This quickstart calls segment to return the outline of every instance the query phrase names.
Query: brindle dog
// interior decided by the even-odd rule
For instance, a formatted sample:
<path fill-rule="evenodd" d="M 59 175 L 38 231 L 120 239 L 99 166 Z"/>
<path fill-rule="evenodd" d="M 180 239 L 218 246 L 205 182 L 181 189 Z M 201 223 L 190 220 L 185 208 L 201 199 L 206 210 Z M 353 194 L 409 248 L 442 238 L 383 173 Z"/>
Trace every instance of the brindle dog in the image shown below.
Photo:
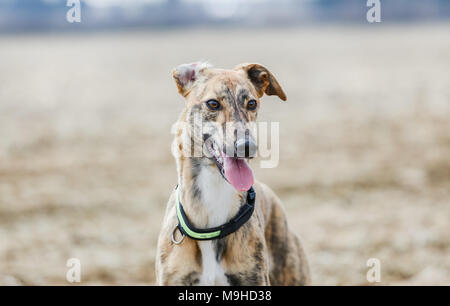
<path fill-rule="evenodd" d="M 250 125 L 256 121 L 261 98 L 264 94 L 277 96 L 285 102 L 286 96 L 276 79 L 268 69 L 258 64 L 241 64 L 231 70 L 214 69 L 205 63 L 198 62 L 179 66 L 172 72 L 179 92 L 186 99 L 186 105 L 178 121 L 172 152 L 177 162 L 179 198 L 190 221 L 197 228 L 210 228 L 224 224 L 234 217 L 246 200 L 247 190 L 253 185 L 256 195 L 255 211 L 249 220 L 235 232 L 221 239 L 200 241 L 185 237 L 176 229 L 178 222 L 176 212 L 177 199 L 175 190 L 169 200 L 158 243 L 156 263 L 156 282 L 161 285 L 310 285 L 309 269 L 303 249 L 298 238 L 290 231 L 279 199 L 268 186 L 253 180 L 253 175 L 247 163 L 255 154 L 257 147 Z M 214 122 L 218 127 L 200 131 L 199 118 L 202 124 Z"/>

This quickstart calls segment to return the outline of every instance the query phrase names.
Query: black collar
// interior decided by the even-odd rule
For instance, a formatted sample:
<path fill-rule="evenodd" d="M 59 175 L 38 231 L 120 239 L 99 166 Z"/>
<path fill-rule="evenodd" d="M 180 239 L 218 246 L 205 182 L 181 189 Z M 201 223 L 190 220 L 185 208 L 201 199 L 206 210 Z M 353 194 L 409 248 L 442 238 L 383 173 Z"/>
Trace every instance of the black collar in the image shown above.
<path fill-rule="evenodd" d="M 255 205 L 255 200 L 256 194 L 252 186 L 247 192 L 247 199 L 245 204 L 240 209 L 236 216 L 226 223 L 218 227 L 203 229 L 198 229 L 192 225 L 187 217 L 180 200 L 179 195 L 179 189 L 176 187 L 176 207 L 178 222 L 178 226 L 177 226 L 181 233 L 195 240 L 210 240 L 222 238 L 236 231 L 249 220 L 253 213 Z"/>

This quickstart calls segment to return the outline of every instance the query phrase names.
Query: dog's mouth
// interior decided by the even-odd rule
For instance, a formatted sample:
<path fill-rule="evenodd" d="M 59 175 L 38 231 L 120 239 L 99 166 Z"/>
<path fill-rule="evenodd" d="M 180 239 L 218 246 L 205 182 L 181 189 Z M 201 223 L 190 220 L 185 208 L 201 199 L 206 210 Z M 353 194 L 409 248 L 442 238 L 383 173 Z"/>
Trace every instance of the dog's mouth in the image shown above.
<path fill-rule="evenodd" d="M 232 157 L 227 156 L 214 141 L 210 140 L 206 145 L 206 147 L 211 156 L 210 158 L 214 161 L 223 177 L 238 191 L 248 191 L 254 183 L 253 173 L 247 162 L 244 158 Z"/>

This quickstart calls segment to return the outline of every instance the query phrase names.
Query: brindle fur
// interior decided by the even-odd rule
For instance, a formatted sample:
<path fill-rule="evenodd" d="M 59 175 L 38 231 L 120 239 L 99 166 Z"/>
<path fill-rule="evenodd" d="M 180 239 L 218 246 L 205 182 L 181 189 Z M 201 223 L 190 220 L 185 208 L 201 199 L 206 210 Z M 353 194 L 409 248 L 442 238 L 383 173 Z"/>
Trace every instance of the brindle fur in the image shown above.
<path fill-rule="evenodd" d="M 222 266 L 229 285 L 306 285 L 311 282 L 305 254 L 298 238 L 289 230 L 283 209 L 278 198 L 269 187 L 257 181 L 253 184 L 256 192 L 255 211 L 250 220 L 236 232 L 222 239 L 213 240 L 215 258 Z M 199 115 L 205 120 L 219 122 L 226 131 L 225 123 L 230 121 L 247 123 L 256 121 L 257 111 L 249 111 L 244 107 L 251 98 L 258 102 L 263 94 L 277 95 L 284 101 L 286 96 L 273 75 L 263 66 L 256 64 L 242 64 L 231 70 L 204 68 L 196 74 L 195 81 L 182 79 L 178 71 L 174 70 L 174 77 L 180 93 L 187 99 L 186 107 L 179 118 L 179 122 L 193 122 L 192 116 Z M 156 273 L 158 285 L 198 285 L 202 272 L 202 255 L 198 241 L 186 237 L 180 245 L 175 245 L 170 238 L 178 222 L 175 209 L 175 190 L 171 195 L 167 205 L 166 213 L 159 238 L 156 262 Z M 179 180 L 179 184 L 183 187 L 180 196 L 184 207 L 192 223 L 200 228 L 208 226 L 208 212 L 200 200 L 202 191 L 197 182 L 197 177 L 201 167 L 211 167 L 217 170 L 216 165 L 210 159 L 199 157 L 187 157 L 184 152 L 183 133 L 178 131 L 174 140 L 173 151 L 177 161 Z M 229 219 L 234 216 L 245 201 L 245 193 L 238 193 L 236 200 L 230 201 Z M 224 106 L 221 111 L 214 112 L 207 108 L 204 102 L 210 99 L 216 99 Z M 175 239 L 181 239 L 180 233 L 176 231 Z"/>

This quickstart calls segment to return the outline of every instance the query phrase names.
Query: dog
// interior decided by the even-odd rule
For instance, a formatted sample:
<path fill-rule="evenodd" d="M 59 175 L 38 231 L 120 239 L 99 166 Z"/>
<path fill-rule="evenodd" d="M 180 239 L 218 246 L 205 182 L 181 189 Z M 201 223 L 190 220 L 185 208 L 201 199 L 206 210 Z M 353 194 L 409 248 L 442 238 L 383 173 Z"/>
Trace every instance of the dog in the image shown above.
<path fill-rule="evenodd" d="M 186 104 L 178 120 L 172 147 L 172 152 L 177 162 L 178 184 L 170 196 L 158 241 L 156 260 L 156 277 L 158 285 L 310 285 L 310 274 L 304 250 L 298 238 L 289 230 L 285 214 L 278 198 L 270 188 L 254 179 L 248 163 L 255 154 L 257 147 L 253 131 L 249 126 L 255 122 L 260 105 L 260 99 L 264 94 L 277 96 L 286 102 L 286 95 L 272 73 L 261 64 L 241 64 L 230 70 L 214 68 L 203 62 L 180 65 L 172 71 L 179 92 L 185 99 Z M 201 130 L 197 118 L 203 123 L 214 123 L 212 128 Z"/>

